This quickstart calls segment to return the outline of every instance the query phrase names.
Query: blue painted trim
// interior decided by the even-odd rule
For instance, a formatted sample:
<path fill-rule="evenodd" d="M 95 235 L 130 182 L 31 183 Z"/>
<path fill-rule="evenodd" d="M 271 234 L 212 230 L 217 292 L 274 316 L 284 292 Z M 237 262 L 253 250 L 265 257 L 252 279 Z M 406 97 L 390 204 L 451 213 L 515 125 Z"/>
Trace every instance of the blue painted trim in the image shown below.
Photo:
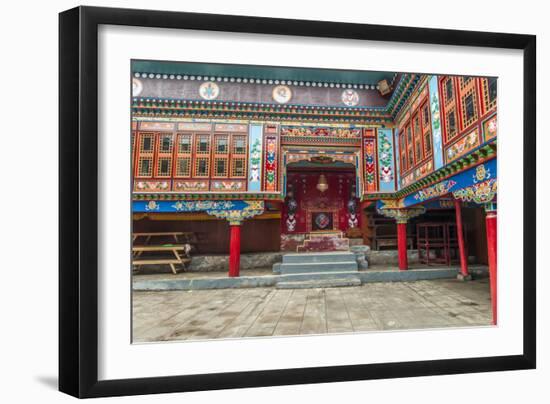
<path fill-rule="evenodd" d="M 217 211 L 234 210 L 245 210 L 249 205 L 246 201 L 240 200 L 228 200 L 214 201 L 210 200 L 200 201 L 188 201 L 184 200 L 176 201 L 157 201 L 153 200 L 149 201 L 132 201 L 132 213 L 154 213 L 195 212 Z"/>
<path fill-rule="evenodd" d="M 436 199 L 450 192 L 453 192 L 473 185 L 484 180 L 495 179 L 497 178 L 497 159 L 495 158 L 464 171 L 437 183 L 426 187 L 405 197 L 403 200 L 403 207 L 408 207 L 419 204 L 422 204 L 429 200 Z M 445 189 L 445 193 L 438 195 L 425 192 L 428 190 L 434 189 L 437 187 L 441 187 Z M 481 179 L 478 178 L 478 167 L 484 165 L 485 178 Z M 431 197 L 428 195 L 434 195 Z"/>

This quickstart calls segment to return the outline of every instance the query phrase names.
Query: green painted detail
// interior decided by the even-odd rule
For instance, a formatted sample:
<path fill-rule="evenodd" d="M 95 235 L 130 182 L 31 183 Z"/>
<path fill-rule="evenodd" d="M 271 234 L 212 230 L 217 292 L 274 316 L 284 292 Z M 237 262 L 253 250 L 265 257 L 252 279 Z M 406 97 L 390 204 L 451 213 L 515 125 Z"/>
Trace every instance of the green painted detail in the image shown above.
<path fill-rule="evenodd" d="M 131 196 L 133 200 L 182 200 L 180 199 L 193 200 L 209 199 L 218 200 L 229 200 L 233 199 L 244 200 L 268 200 L 281 201 L 285 198 L 280 194 L 218 194 L 214 193 L 196 194 L 184 194 L 180 193 L 160 194 L 153 194 L 135 193 Z"/>

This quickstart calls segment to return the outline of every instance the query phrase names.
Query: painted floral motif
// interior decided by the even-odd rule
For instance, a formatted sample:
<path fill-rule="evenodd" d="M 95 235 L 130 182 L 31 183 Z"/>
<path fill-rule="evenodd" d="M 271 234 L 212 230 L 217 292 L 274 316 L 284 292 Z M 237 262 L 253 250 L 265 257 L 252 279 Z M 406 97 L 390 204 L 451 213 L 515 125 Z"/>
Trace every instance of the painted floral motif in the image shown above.
<path fill-rule="evenodd" d="M 153 211 L 157 210 L 157 212 L 160 208 L 160 204 L 159 206 L 156 201 L 149 201 L 145 207 L 145 210 L 148 211 Z"/>
<path fill-rule="evenodd" d="M 439 102 L 438 98 L 436 94 L 434 94 L 430 102 L 430 106 L 432 117 L 432 126 L 434 130 L 439 130 L 440 128 L 440 117 Z"/>
<path fill-rule="evenodd" d="M 168 191 L 170 187 L 170 185 L 168 181 L 139 181 L 135 183 L 135 190 L 142 191 Z"/>
<path fill-rule="evenodd" d="M 474 202 L 480 204 L 491 202 L 495 197 L 497 193 L 497 179 L 490 179 L 483 182 L 478 183 L 468 187 L 461 189 L 457 191 L 453 192 L 453 196 L 456 198 L 466 202 Z"/>
<path fill-rule="evenodd" d="M 204 82 L 199 88 L 199 93 L 202 98 L 206 100 L 212 100 L 217 98 L 220 92 L 219 86 L 216 83 L 212 82 Z"/>
<path fill-rule="evenodd" d="M 358 105 L 359 101 L 359 97 L 358 93 L 354 90 L 350 89 L 347 89 L 342 92 L 342 96 L 341 97 L 342 101 L 346 106 L 350 106 L 350 107 Z"/>
<path fill-rule="evenodd" d="M 218 191 L 240 191 L 244 190 L 244 182 L 238 181 L 213 181 L 212 184 L 212 189 Z"/>
<path fill-rule="evenodd" d="M 441 182 L 431 186 L 419 191 L 414 195 L 414 199 L 419 201 L 423 201 L 437 197 L 447 194 L 454 185 L 456 185 L 456 182 L 452 180 L 445 180 Z"/>
<path fill-rule="evenodd" d="M 420 179 L 428 174 L 433 171 L 433 164 L 431 160 L 416 169 L 412 172 L 401 179 L 402 188 L 411 184 L 416 180 Z"/>
<path fill-rule="evenodd" d="M 273 89 L 272 96 L 275 101 L 280 104 L 284 104 L 290 101 L 292 97 L 292 92 L 288 86 L 282 85 L 278 85 L 280 86 L 277 86 Z"/>
<path fill-rule="evenodd" d="M 388 138 L 388 134 L 382 131 L 379 131 L 379 156 L 380 176 L 380 180 L 383 182 L 389 183 L 393 182 L 394 178 L 392 167 L 393 161 L 393 150 L 391 142 Z"/>
<path fill-rule="evenodd" d="M 322 127 L 300 126 L 283 126 L 281 129 L 281 135 L 291 137 L 325 137 L 348 138 L 359 139 L 363 131 L 359 128 L 342 128 Z"/>
<path fill-rule="evenodd" d="M 206 181 L 175 181 L 174 186 L 174 190 L 179 191 L 207 191 L 208 189 L 208 182 Z"/>
<path fill-rule="evenodd" d="M 491 140 L 497 136 L 497 118 L 495 115 L 494 117 L 488 120 L 483 124 L 485 141 Z"/>
<path fill-rule="evenodd" d="M 446 153 L 447 163 L 453 161 L 462 156 L 474 148 L 479 145 L 479 140 L 478 131 L 474 130 L 467 135 L 462 139 L 448 148 Z"/>
<path fill-rule="evenodd" d="M 177 211 L 186 212 L 192 212 L 208 210 L 225 210 L 230 209 L 234 207 L 234 203 L 230 201 L 178 201 L 171 206 Z"/>
<path fill-rule="evenodd" d="M 376 170 L 375 147 L 375 140 L 372 138 L 365 138 L 364 141 L 365 176 L 366 191 L 377 191 L 376 180 Z"/>
<path fill-rule="evenodd" d="M 261 153 L 261 141 L 257 138 L 253 144 L 251 148 L 250 157 L 250 171 L 249 182 L 255 182 L 260 181 L 260 175 Z"/>
<path fill-rule="evenodd" d="M 265 191 L 276 191 L 277 189 L 277 138 L 273 136 L 267 136 L 266 139 L 265 167 Z"/>

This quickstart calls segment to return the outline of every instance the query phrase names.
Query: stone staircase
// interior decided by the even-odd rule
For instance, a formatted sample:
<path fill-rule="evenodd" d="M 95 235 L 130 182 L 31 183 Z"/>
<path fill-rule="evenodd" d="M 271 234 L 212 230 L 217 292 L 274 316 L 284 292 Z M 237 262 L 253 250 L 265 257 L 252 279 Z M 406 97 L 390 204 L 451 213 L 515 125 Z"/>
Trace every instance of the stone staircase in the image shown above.
<path fill-rule="evenodd" d="M 342 286 L 357 286 L 361 285 L 361 281 L 359 277 L 357 260 L 354 253 L 334 251 L 333 252 L 299 253 L 283 254 L 283 262 L 274 264 L 273 269 L 274 273 L 279 275 L 276 287 L 281 289 L 302 288 L 337 287 Z"/>
<path fill-rule="evenodd" d="M 297 247 L 297 252 L 311 252 L 334 251 L 349 251 L 350 246 L 349 239 L 345 238 L 342 232 L 338 231 L 332 231 L 328 232 L 312 232 L 307 235 L 302 245 Z"/>

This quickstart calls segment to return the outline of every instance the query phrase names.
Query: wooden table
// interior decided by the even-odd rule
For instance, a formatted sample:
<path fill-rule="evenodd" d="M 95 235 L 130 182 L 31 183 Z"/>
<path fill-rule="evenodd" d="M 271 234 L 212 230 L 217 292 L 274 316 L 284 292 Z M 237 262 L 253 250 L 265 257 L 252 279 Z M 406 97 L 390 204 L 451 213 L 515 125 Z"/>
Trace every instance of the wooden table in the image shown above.
<path fill-rule="evenodd" d="M 192 260 L 187 256 L 189 251 L 189 246 L 180 244 L 178 245 L 160 245 L 156 246 L 150 245 L 133 246 L 132 249 L 133 254 L 132 265 L 139 266 L 143 265 L 168 264 L 175 275 L 177 272 L 174 264 L 181 264 L 185 270 L 186 264 Z M 142 252 L 170 252 L 173 254 L 173 258 L 147 257 L 142 257 Z M 181 253 L 182 253 L 186 256 L 182 257 Z"/>
<path fill-rule="evenodd" d="M 180 243 L 179 236 L 187 243 L 193 243 L 196 239 L 195 233 L 191 232 L 139 232 L 137 233 L 133 233 L 133 240 L 134 244 L 139 237 L 145 237 L 144 245 L 148 245 L 152 237 L 172 237 L 176 243 Z"/>

